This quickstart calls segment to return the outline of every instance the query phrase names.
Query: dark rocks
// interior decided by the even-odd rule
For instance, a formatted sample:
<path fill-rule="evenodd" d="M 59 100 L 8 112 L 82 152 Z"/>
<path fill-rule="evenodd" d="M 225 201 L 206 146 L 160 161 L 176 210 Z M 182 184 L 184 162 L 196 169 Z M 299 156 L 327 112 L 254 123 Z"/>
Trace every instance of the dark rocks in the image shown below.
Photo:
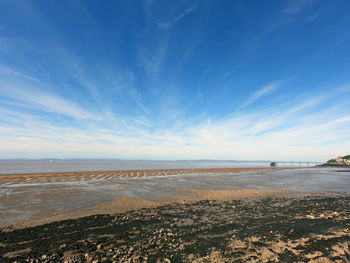
<path fill-rule="evenodd" d="M 200 262 L 247 262 L 257 259 L 264 261 L 286 261 L 291 262 L 308 261 L 306 257 L 315 254 L 315 261 L 319 254 L 334 261 L 343 259 L 346 255 L 347 244 L 350 240 L 350 197 L 312 197 L 301 199 L 262 199 L 254 202 L 239 200 L 222 202 L 216 201 L 203 201 L 191 204 L 180 204 L 166 205 L 158 208 L 142 209 L 115 215 L 99 215 L 53 223 L 47 225 L 1 233 L 0 238 L 0 262 L 96 262 L 133 262 L 137 263 L 154 262 L 191 262 L 196 260 Z M 64 228 L 58 227 L 65 224 Z"/>

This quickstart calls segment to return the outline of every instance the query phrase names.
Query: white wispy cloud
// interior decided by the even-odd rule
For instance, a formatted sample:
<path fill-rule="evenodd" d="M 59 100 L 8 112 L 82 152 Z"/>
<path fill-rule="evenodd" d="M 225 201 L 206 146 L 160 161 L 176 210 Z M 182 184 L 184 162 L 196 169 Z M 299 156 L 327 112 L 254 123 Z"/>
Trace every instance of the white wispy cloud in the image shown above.
<path fill-rule="evenodd" d="M 346 153 L 350 146 L 350 102 L 339 99 L 328 108 L 317 109 L 320 104 L 328 101 L 332 95 L 304 96 L 287 101 L 282 101 L 277 105 L 266 105 L 257 112 L 251 113 L 239 112 L 244 108 L 251 106 L 259 100 L 271 94 L 281 87 L 281 81 L 272 82 L 252 92 L 240 108 L 233 115 L 214 117 L 209 115 L 185 117 L 186 106 L 179 95 L 167 93 L 161 100 L 159 113 L 153 114 L 143 104 L 143 99 L 136 89 L 130 88 L 117 91 L 131 100 L 127 102 L 140 110 L 135 115 L 119 116 L 113 107 L 90 107 L 81 101 L 70 99 L 68 95 L 63 95 L 57 87 L 53 88 L 36 76 L 24 73 L 17 69 L 3 66 L 0 71 L 0 158 L 21 157 L 99 157 L 141 159 L 244 159 L 307 160 L 312 156 L 313 160 L 325 160 L 333 155 Z M 93 85 L 94 81 L 88 78 L 84 70 L 75 70 L 76 62 L 68 58 L 69 70 L 81 84 L 87 79 L 87 85 Z M 348 92 L 348 82 L 333 91 L 338 99 L 340 92 Z M 56 117 L 61 115 L 73 118 L 71 122 L 52 122 Z M 160 61 L 164 54 L 160 52 Z"/>
<path fill-rule="evenodd" d="M 77 119 L 100 119 L 101 114 L 108 110 L 109 105 L 105 103 L 105 99 L 102 95 L 103 91 L 101 87 L 106 84 L 111 91 L 114 86 L 114 94 L 118 94 L 119 100 L 131 101 L 135 106 L 132 108 L 136 111 L 146 112 L 147 108 L 143 105 L 135 89 L 130 87 L 133 80 L 133 73 L 126 70 L 120 70 L 105 63 L 95 63 L 99 65 L 91 65 L 83 62 L 82 59 L 63 48 L 59 48 L 51 47 L 41 53 L 27 42 L 26 44 L 30 52 L 35 49 L 35 55 L 39 57 L 45 57 L 44 61 L 49 64 L 55 60 L 55 67 L 54 74 L 50 74 L 44 69 L 36 66 L 35 70 L 25 67 L 10 67 L 0 63 L 0 99 L 3 98 L 3 103 L 24 109 L 33 109 L 38 111 L 58 114 Z M 61 87 L 68 91 L 73 91 L 73 97 L 69 94 L 61 93 Z M 24 58 L 20 58 L 20 65 L 26 65 L 28 61 Z M 56 81 L 55 74 L 61 77 Z M 79 99 L 80 94 L 85 100 Z M 118 108 L 114 104 L 113 108 Z M 15 52 L 11 50 L 8 52 Z"/>
<path fill-rule="evenodd" d="M 251 94 L 244 104 L 243 103 L 242 108 L 252 104 L 262 97 L 273 92 L 280 86 L 280 82 L 274 82 L 264 86 L 258 90 Z"/>
<path fill-rule="evenodd" d="M 167 29 L 179 21 L 192 12 L 196 9 L 196 6 L 194 6 L 187 8 L 187 9 L 178 15 L 176 16 L 172 19 L 166 22 L 160 22 L 158 23 L 158 27 L 165 29 Z"/>
<path fill-rule="evenodd" d="M 63 115 L 74 118 L 83 119 L 97 119 L 99 118 L 88 111 L 82 108 L 78 105 L 62 97 L 52 94 L 46 94 L 41 91 L 35 90 L 27 90 L 25 91 L 12 88 L 6 87 L 6 93 L 2 93 L 2 96 L 12 99 L 14 103 L 12 104 L 26 108 L 55 113 Z M 11 104 L 11 100 L 6 103 Z"/>
<path fill-rule="evenodd" d="M 5 73 L 9 73 L 22 78 L 25 78 L 32 81 L 41 82 L 40 80 L 32 76 L 27 75 L 20 72 L 14 70 L 4 65 L 1 65 L 0 63 L 0 74 Z"/>
<path fill-rule="evenodd" d="M 70 126 L 64 127 L 60 124 L 49 124 L 42 120 L 34 117 L 28 119 L 28 113 L 23 116 L 17 112 L 11 117 L 22 120 L 18 123 L 0 124 L 0 157 L 7 157 L 12 153 L 22 152 L 23 157 L 33 156 L 33 148 L 38 156 L 56 156 L 61 153 L 66 157 L 84 157 L 88 151 L 89 156 L 140 159 L 186 159 L 215 158 L 220 159 L 301 160 L 320 161 L 325 160 L 333 155 L 346 153 L 350 146 L 350 111 L 339 110 L 336 106 L 325 109 L 321 112 L 314 108 L 324 100 L 316 98 L 309 104 L 310 99 L 295 101 L 287 106 L 273 105 L 261 111 L 250 114 L 240 113 L 227 119 L 204 119 L 201 123 L 189 125 L 179 128 L 171 127 L 151 131 L 148 126 L 129 123 L 131 128 L 119 124 L 118 128 L 105 126 L 105 122 L 112 122 L 110 118 L 99 121 L 99 125 L 74 127 Z M 349 102 L 343 102 L 347 104 L 342 108 L 349 108 Z"/>
<path fill-rule="evenodd" d="M 157 80 L 159 72 L 162 70 L 162 65 L 165 61 L 168 49 L 168 44 L 167 40 L 163 40 L 161 41 L 152 43 L 152 46 L 148 46 L 148 47 L 140 45 L 137 46 L 137 49 L 139 64 L 144 70 L 146 74 L 150 77 Z"/>
<path fill-rule="evenodd" d="M 48 88 L 47 84 L 42 82 L 34 77 L 22 73 L 2 66 L 0 69 L 4 70 L 0 74 L 3 78 L 0 81 L 0 96 L 7 99 L 2 101 L 5 104 L 14 106 L 59 114 L 74 118 L 87 119 L 98 119 L 98 117 L 93 115 L 92 113 L 73 102 L 59 95 L 46 91 Z"/>
<path fill-rule="evenodd" d="M 335 92 L 339 93 L 350 92 L 350 83 L 345 83 L 347 84 L 344 84 L 339 87 L 335 89 Z"/>
<path fill-rule="evenodd" d="M 348 82 L 333 91 L 333 95 L 338 97 L 336 103 L 318 110 L 320 104 L 329 100 L 332 95 L 314 95 L 282 101 L 277 105 L 266 105 L 257 112 L 251 113 L 239 112 L 244 108 L 251 106 L 259 100 L 271 94 L 281 87 L 281 81 L 272 82 L 258 89 L 250 94 L 240 108 L 233 115 L 214 117 L 208 113 L 202 116 L 192 114 L 190 119 L 184 113 L 191 104 L 185 104 L 177 94 L 166 93 L 159 106 L 159 113 L 153 114 L 143 103 L 143 96 L 125 81 L 125 88 L 118 89 L 119 99 L 125 96 L 128 104 L 138 109 L 137 114 L 128 116 L 120 116 L 112 105 L 93 107 L 60 92 L 59 87 L 52 88 L 50 84 L 44 82 L 36 75 L 31 75 L 14 67 L 0 66 L 0 158 L 21 157 L 100 157 L 138 159 L 241 159 L 309 160 L 311 155 L 313 160 L 325 160 L 333 155 L 346 154 L 350 146 L 350 102 L 340 98 L 339 93 L 349 92 Z M 89 76 L 87 68 L 80 69 L 80 62 L 65 52 L 64 67 L 69 69 L 63 73 L 69 74 L 93 96 L 98 96 L 97 80 Z M 150 75 L 157 75 L 166 54 L 166 43 L 161 44 L 155 60 L 146 60 L 153 54 L 145 52 L 141 54 L 145 56 L 144 65 Z M 111 75 L 112 79 L 119 77 L 111 70 L 103 70 L 101 76 Z M 68 122 L 63 121 L 53 122 L 58 115 L 74 119 Z M 177 22 L 189 12 L 176 17 L 173 21 Z"/>
<path fill-rule="evenodd" d="M 262 48 L 264 40 L 272 33 L 294 22 L 298 21 L 299 15 L 308 10 L 313 4 L 313 0 L 290 0 L 288 1 L 283 1 L 283 6 L 278 12 L 271 14 L 271 19 L 264 24 L 261 31 L 251 36 L 250 37 L 248 32 L 248 37 L 243 38 L 242 45 L 242 50 L 248 54 L 254 54 Z"/>

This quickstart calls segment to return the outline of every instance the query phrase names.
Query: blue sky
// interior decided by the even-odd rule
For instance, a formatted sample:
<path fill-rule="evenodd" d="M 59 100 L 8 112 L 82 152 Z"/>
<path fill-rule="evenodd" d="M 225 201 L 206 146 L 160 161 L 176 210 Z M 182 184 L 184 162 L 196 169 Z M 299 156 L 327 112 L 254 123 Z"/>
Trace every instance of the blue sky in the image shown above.
<path fill-rule="evenodd" d="M 332 157 L 350 153 L 350 1 L 295 0 L 285 1 L 97 1 L 26 1 L 0 1 L 0 158 L 73 158 L 184 159 L 292 160 L 326 160 Z"/>

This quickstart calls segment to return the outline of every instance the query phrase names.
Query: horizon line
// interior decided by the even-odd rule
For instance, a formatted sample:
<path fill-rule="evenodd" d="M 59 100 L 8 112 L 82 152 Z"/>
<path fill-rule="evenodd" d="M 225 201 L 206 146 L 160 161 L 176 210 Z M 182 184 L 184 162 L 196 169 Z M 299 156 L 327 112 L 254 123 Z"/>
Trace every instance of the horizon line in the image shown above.
<path fill-rule="evenodd" d="M 284 160 L 245 160 L 223 159 L 133 159 L 111 158 L 0 158 L 0 161 L 135 161 L 158 162 L 179 162 L 198 161 L 203 162 L 207 161 L 226 162 L 267 162 L 298 163 L 321 163 L 326 161 L 310 161 L 306 160 L 306 161 Z"/>

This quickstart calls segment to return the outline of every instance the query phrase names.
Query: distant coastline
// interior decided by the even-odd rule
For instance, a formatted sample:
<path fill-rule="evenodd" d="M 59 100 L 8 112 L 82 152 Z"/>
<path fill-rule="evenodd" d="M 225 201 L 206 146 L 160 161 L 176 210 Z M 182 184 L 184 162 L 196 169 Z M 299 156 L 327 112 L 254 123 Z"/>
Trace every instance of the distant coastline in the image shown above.
<path fill-rule="evenodd" d="M 340 156 L 336 157 L 333 159 L 328 160 L 323 166 L 332 167 L 350 167 L 350 155 L 346 155 L 344 156 Z"/>

